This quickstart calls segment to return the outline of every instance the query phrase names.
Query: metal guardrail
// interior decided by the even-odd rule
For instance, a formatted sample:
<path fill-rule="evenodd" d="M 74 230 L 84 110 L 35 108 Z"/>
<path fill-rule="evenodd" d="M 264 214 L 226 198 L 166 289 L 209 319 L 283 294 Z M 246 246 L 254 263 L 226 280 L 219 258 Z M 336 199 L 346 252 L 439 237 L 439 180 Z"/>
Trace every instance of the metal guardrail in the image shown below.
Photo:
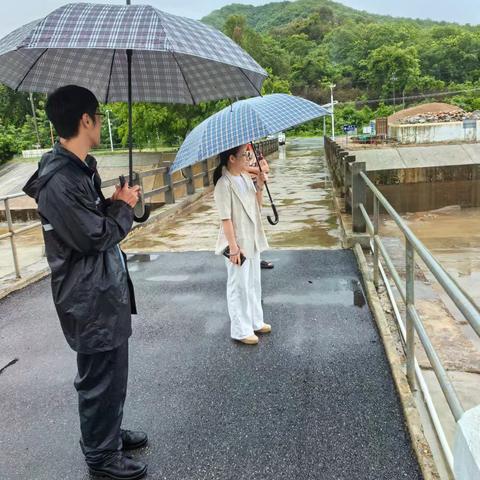
<path fill-rule="evenodd" d="M 179 187 L 186 186 L 186 194 L 190 195 L 195 193 L 195 180 L 199 178 L 204 178 L 202 183 L 204 188 L 211 185 L 211 175 L 216 167 L 218 161 L 216 156 L 213 167 L 209 168 L 210 158 L 199 163 L 202 171 L 195 174 L 193 172 L 193 167 L 188 167 L 182 170 L 184 179 L 174 181 L 169 173 L 170 162 L 164 162 L 162 167 L 140 172 L 134 172 L 143 191 L 143 179 L 153 176 L 159 175 L 163 175 L 163 186 L 155 188 L 144 193 L 144 198 L 147 199 L 163 193 L 165 196 L 165 204 L 171 204 L 175 203 L 175 195 L 176 191 Z M 0 235 L 0 240 L 10 239 L 12 257 L 14 269 L 17 279 L 21 278 L 21 269 L 18 256 L 16 241 L 16 237 L 37 228 L 41 227 L 41 222 L 36 222 L 18 229 L 14 229 L 14 223 L 12 219 L 10 200 L 27 195 L 23 192 L 0 197 L 0 201 L 4 203 L 5 214 L 8 228 L 8 232 Z M 268 155 L 278 150 L 278 139 L 259 141 L 263 154 Z M 114 178 L 102 182 L 102 188 L 106 188 L 114 186 L 118 183 L 118 178 Z M 129 176 L 127 175 L 125 180 L 129 181 Z"/>
<path fill-rule="evenodd" d="M 418 255 L 449 297 L 454 303 L 476 333 L 480 338 L 480 309 L 469 296 L 445 270 L 431 253 L 415 235 L 367 175 L 365 162 L 355 162 L 355 157 L 350 155 L 330 139 L 325 136 L 325 150 L 334 183 L 344 197 L 352 213 L 352 230 L 358 233 L 368 233 L 370 240 L 370 247 L 373 254 L 373 276 L 374 284 L 378 289 L 381 275 L 394 309 L 406 351 L 407 379 L 413 392 L 416 388 L 416 381 L 418 381 L 448 465 L 453 473 L 453 456 L 424 378 L 415 356 L 415 331 L 425 351 L 454 419 L 457 423 L 465 411 L 454 387 L 426 331 L 419 313 L 415 305 L 415 256 Z M 406 279 L 402 280 L 379 234 L 379 225 L 380 207 L 383 207 L 403 234 L 406 246 L 405 251 Z M 404 325 L 383 266 L 380 259 L 383 259 L 386 269 L 390 274 L 406 309 L 406 319 Z M 373 219 L 371 219 L 365 207 L 367 189 L 373 193 Z"/>
<path fill-rule="evenodd" d="M 141 184 L 143 187 L 143 179 L 160 174 L 164 174 L 164 179 L 168 176 L 168 183 L 162 187 L 156 188 L 144 193 L 144 198 L 151 198 L 162 193 L 165 193 L 165 203 L 170 204 L 175 203 L 175 191 L 179 186 L 187 185 L 187 194 L 193 194 L 195 191 L 195 179 L 201 177 L 204 179 L 203 186 L 207 188 L 210 184 L 210 175 L 216 167 L 216 161 L 213 168 L 208 168 L 208 160 L 201 163 L 205 165 L 201 173 L 195 175 L 191 175 L 192 169 L 186 169 L 187 173 L 186 177 L 180 181 L 172 182 L 168 173 L 168 165 L 162 167 L 146 171 L 135 173 L 138 177 Z M 22 192 L 11 195 L 0 197 L 0 201 L 3 201 L 8 228 L 8 232 L 0 235 L 0 241 L 9 238 L 10 240 L 13 263 L 15 274 L 17 278 L 21 278 L 21 269 L 18 256 L 16 241 L 16 237 L 37 228 L 41 227 L 41 222 L 35 222 L 21 228 L 15 229 L 11 211 L 10 200 L 26 196 L 26 194 Z M 107 188 L 118 184 L 118 178 L 113 178 L 102 182 L 102 188 Z M 126 176 L 127 181 L 130 179 Z"/>

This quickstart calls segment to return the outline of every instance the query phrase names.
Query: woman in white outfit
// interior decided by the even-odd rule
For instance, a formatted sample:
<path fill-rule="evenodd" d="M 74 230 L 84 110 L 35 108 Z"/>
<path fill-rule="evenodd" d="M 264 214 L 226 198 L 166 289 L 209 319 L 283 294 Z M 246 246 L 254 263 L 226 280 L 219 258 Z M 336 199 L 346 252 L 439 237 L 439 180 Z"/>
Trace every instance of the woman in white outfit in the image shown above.
<path fill-rule="evenodd" d="M 258 173 L 256 188 L 246 169 L 248 164 L 247 145 L 240 145 L 220 154 L 220 163 L 213 174 L 215 187 L 214 196 L 221 223 L 215 254 L 220 255 L 229 246 L 230 257 L 225 259 L 228 273 L 227 290 L 228 309 L 231 322 L 231 338 L 250 345 L 259 343 L 255 333 L 270 333 L 271 326 L 264 323 L 261 299 L 261 286 L 260 253 L 269 247 L 263 229 L 260 210 L 265 179 L 265 173 Z M 242 265 L 242 256 L 246 258 Z"/>

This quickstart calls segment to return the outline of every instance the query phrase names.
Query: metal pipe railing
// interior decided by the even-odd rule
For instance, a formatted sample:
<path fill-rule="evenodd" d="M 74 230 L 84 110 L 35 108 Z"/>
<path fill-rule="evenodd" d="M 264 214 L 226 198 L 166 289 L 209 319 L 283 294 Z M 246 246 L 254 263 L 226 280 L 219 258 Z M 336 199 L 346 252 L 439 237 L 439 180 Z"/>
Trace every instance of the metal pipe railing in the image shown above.
<path fill-rule="evenodd" d="M 15 274 L 17 278 L 21 278 L 21 272 L 16 241 L 16 237 L 21 234 L 32 230 L 41 227 L 41 222 L 35 222 L 30 225 L 15 229 L 11 211 L 10 200 L 26 196 L 24 192 L 16 193 L 0 197 L 0 201 L 4 202 L 4 209 L 8 227 L 8 232 L 0 235 L 0 240 L 10 239 L 12 257 Z M 169 190 L 174 189 L 180 186 L 185 185 L 192 181 L 190 178 L 186 178 L 144 193 L 144 198 L 150 198 L 156 195 L 169 192 Z M 164 173 L 168 173 L 168 167 L 161 167 L 139 173 L 142 179 L 152 176 Z M 106 188 L 114 186 L 118 184 L 118 178 L 102 181 L 102 188 Z M 197 177 L 203 177 L 210 174 L 214 169 L 208 169 L 196 175 L 193 179 Z M 128 175 L 126 179 L 128 182 Z"/>
<path fill-rule="evenodd" d="M 365 221 L 366 229 L 370 237 L 370 243 L 374 256 L 374 271 L 381 271 L 380 257 L 382 257 L 406 306 L 406 315 L 405 328 L 399 323 L 405 343 L 407 370 L 407 377 L 410 387 L 415 390 L 417 380 L 424 396 L 433 424 L 449 467 L 453 472 L 453 460 L 451 448 L 446 441 L 445 434 L 415 355 L 415 331 L 423 347 L 451 412 L 456 422 L 460 420 L 465 410 L 451 381 L 425 329 L 420 316 L 415 307 L 415 253 L 419 256 L 470 324 L 474 330 L 479 336 L 480 315 L 478 307 L 472 300 L 450 276 L 405 223 L 379 190 L 368 177 L 365 170 L 357 167 L 358 176 L 363 180 L 374 196 L 374 214 L 372 223 L 363 203 L 357 207 Z M 379 205 L 382 205 L 404 235 L 406 246 L 405 264 L 406 268 L 406 288 L 403 287 L 401 279 L 378 233 L 379 215 Z M 393 300 L 390 289 L 388 284 L 389 296 Z M 384 282 L 388 282 L 384 275 Z"/>
<path fill-rule="evenodd" d="M 452 281 L 450 277 L 443 268 L 405 223 L 399 214 L 393 208 L 383 195 L 368 177 L 365 172 L 360 172 L 361 177 L 367 186 L 378 199 L 387 212 L 397 225 L 405 236 L 406 240 L 411 243 L 415 251 L 422 259 L 427 267 L 431 272 L 473 328 L 480 337 L 480 310 L 469 298 L 458 285 Z"/>
<path fill-rule="evenodd" d="M 452 383 L 426 331 L 415 305 L 415 255 L 419 256 L 425 265 L 477 334 L 480 336 L 480 309 L 473 300 L 445 270 L 431 253 L 415 235 L 385 197 L 367 175 L 365 163 L 352 160 L 346 163 L 339 148 L 335 148 L 332 141 L 326 137 L 325 146 L 327 161 L 332 171 L 338 171 L 338 165 L 343 165 L 346 174 L 343 179 L 346 205 L 351 207 L 354 232 L 360 233 L 366 232 L 370 238 L 370 246 L 373 256 L 374 283 L 378 288 L 380 276 L 383 280 L 392 303 L 406 351 L 407 380 L 414 391 L 417 380 L 420 387 L 446 459 L 449 466 L 453 472 L 453 456 L 427 385 L 415 356 L 415 331 L 423 347 L 455 421 L 462 417 L 464 409 Z M 388 215 L 393 219 L 405 238 L 405 281 L 402 280 L 379 235 L 380 205 L 384 208 Z M 404 326 L 388 279 L 382 265 L 382 258 L 390 275 L 405 306 L 406 315 Z M 367 189 L 373 193 L 373 221 L 369 215 L 365 207 Z"/>
<path fill-rule="evenodd" d="M 417 381 L 424 398 L 426 406 L 439 441 L 446 461 L 449 467 L 452 473 L 454 468 L 453 459 L 453 455 L 444 430 L 434 403 L 418 361 L 415 358 L 415 370 Z M 381 263 L 379 263 L 379 272 L 385 285 L 388 297 L 392 300 L 393 312 L 397 321 L 400 332 L 400 337 L 405 346 L 406 343 L 406 330 L 403 324 L 400 312 L 396 303 L 391 286 Z M 372 250 L 376 249 L 372 241 L 370 243 Z"/>

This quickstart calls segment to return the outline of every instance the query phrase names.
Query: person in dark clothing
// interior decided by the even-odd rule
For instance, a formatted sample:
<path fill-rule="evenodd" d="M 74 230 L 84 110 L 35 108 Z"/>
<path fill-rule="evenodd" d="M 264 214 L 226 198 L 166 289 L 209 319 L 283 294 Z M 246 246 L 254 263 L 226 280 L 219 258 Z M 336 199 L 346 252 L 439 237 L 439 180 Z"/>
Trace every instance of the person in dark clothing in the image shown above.
<path fill-rule="evenodd" d="M 74 383 L 78 394 L 81 435 L 80 444 L 91 473 L 117 479 L 138 479 L 146 475 L 147 466 L 128 457 L 123 451 L 145 446 L 147 442 L 146 434 L 121 429 L 128 374 L 128 340 L 131 334 L 131 314 L 136 312 L 134 292 L 128 271 L 126 257 L 118 246 L 132 228 L 134 216 L 133 209 L 138 201 L 139 187 L 118 186 L 110 200 L 103 196 L 95 159 L 88 152 L 100 143 L 101 117 L 98 101 L 91 91 L 71 84 L 58 89 L 47 98 L 46 111 L 60 138 L 51 151 L 43 155 L 37 170 L 23 190 L 36 200 L 42 225 L 47 258 L 50 267 L 53 299 L 66 340 L 77 355 L 78 374 Z"/>

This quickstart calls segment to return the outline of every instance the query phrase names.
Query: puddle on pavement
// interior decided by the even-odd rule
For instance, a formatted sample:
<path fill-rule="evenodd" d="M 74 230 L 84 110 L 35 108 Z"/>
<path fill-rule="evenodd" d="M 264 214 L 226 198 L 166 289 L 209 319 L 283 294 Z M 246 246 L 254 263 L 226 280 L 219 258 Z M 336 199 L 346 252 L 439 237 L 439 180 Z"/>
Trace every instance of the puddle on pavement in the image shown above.
<path fill-rule="evenodd" d="M 160 282 L 164 283 L 167 282 L 183 282 L 187 281 L 190 277 L 189 275 L 158 275 L 160 276 L 156 276 L 148 277 L 146 279 L 147 281 L 156 282 Z"/>
<path fill-rule="evenodd" d="M 360 308 L 366 307 L 366 299 L 360 282 L 356 279 L 333 279 L 321 278 L 323 279 L 310 280 L 304 285 L 299 285 L 299 289 L 295 294 L 289 294 L 281 293 L 265 296 L 264 300 L 265 304 L 283 304 L 296 305 L 300 307 L 305 306 L 311 306 L 334 305 L 346 307 L 353 306 Z"/>
<path fill-rule="evenodd" d="M 141 254 L 137 254 L 129 255 L 128 257 L 128 261 L 131 262 L 145 263 L 150 262 L 157 260 L 159 256 L 157 255 L 139 253 Z"/>

